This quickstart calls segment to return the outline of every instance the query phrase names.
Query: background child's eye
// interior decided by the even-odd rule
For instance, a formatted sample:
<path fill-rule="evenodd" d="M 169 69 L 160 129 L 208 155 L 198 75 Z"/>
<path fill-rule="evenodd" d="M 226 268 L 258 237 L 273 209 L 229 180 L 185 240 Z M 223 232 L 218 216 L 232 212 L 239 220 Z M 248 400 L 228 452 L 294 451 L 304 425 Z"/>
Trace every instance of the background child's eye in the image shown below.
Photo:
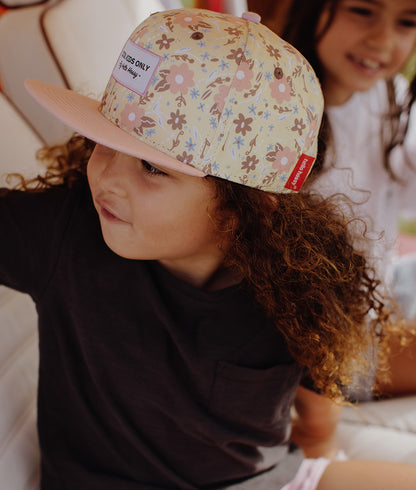
<path fill-rule="evenodd" d="M 399 21 L 399 25 L 405 27 L 412 28 L 416 27 L 416 19 L 402 19 L 400 20 Z"/>
<path fill-rule="evenodd" d="M 361 7 L 351 7 L 349 8 L 350 12 L 351 12 L 361 16 L 367 17 L 371 15 L 372 13 L 370 9 L 368 9 Z"/>
<path fill-rule="evenodd" d="M 153 175 L 167 175 L 166 173 L 160 170 L 152 165 L 146 161 L 145 160 L 141 160 L 144 170 L 145 168 L 146 173 Z"/>

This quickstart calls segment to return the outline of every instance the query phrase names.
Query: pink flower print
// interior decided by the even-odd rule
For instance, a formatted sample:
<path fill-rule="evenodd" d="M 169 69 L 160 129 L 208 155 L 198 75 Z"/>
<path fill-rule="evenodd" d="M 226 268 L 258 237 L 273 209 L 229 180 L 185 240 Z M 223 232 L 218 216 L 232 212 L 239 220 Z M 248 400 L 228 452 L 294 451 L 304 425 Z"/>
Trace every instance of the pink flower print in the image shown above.
<path fill-rule="evenodd" d="M 125 127 L 129 132 L 135 128 L 140 127 L 141 123 L 141 120 L 145 113 L 144 109 L 140 108 L 134 103 L 128 103 L 124 108 L 120 115 L 121 119 L 121 125 Z"/>
<path fill-rule="evenodd" d="M 251 131 L 252 129 L 250 125 L 253 121 L 253 118 L 249 117 L 250 118 L 245 118 L 243 114 L 241 112 L 238 116 L 238 118 L 233 121 L 236 126 L 236 132 L 237 134 L 241 132 L 244 137 L 248 131 Z"/>
<path fill-rule="evenodd" d="M 279 172 L 288 172 L 296 159 L 297 155 L 296 151 L 292 151 L 289 147 L 285 147 L 280 151 L 276 152 L 274 161 L 272 167 Z"/>
<path fill-rule="evenodd" d="M 286 101 L 290 100 L 292 88 L 286 77 L 279 79 L 275 79 L 269 84 L 271 92 L 272 97 L 276 100 L 278 104 L 282 104 L 285 100 Z"/>
<path fill-rule="evenodd" d="M 301 136 L 306 126 L 303 122 L 303 118 L 299 119 L 295 118 L 294 125 L 291 129 L 293 132 L 297 131 L 300 136 Z"/>
<path fill-rule="evenodd" d="M 156 41 L 156 45 L 157 43 L 159 45 L 159 49 L 162 50 L 163 48 L 168 49 L 169 49 L 170 45 L 174 40 L 174 38 L 167 38 L 166 34 L 162 34 L 162 38 Z"/>
<path fill-rule="evenodd" d="M 253 77 L 253 73 L 248 63 L 246 62 L 241 62 L 235 75 L 235 77 L 232 83 L 232 87 L 236 88 L 239 91 L 248 90 L 251 86 L 251 81 Z"/>
<path fill-rule="evenodd" d="M 171 118 L 167 120 L 167 123 L 171 125 L 173 130 L 179 129 L 182 130 L 183 125 L 186 124 L 186 117 L 184 114 L 180 114 L 178 108 L 176 112 L 177 113 L 171 112 L 171 115 L 170 113 Z"/>
<path fill-rule="evenodd" d="M 245 170 L 247 174 L 251 171 L 254 170 L 259 162 L 258 158 L 255 155 L 251 155 L 247 157 L 245 161 L 242 162 L 242 170 Z"/>
<path fill-rule="evenodd" d="M 204 23 L 200 17 L 196 15 L 192 15 L 191 13 L 187 12 L 175 16 L 172 21 L 176 24 L 178 24 L 183 27 L 188 27 L 193 28 L 202 22 L 203 23 Z"/>
<path fill-rule="evenodd" d="M 214 101 L 216 104 L 218 111 L 221 113 L 223 109 L 225 104 L 225 100 L 229 93 L 230 89 L 230 87 L 226 85 L 221 85 L 218 92 L 214 97 Z"/>
<path fill-rule="evenodd" d="M 171 92 L 174 93 L 180 92 L 182 94 L 186 94 L 189 88 L 194 86 L 194 82 L 193 77 L 194 74 L 190 68 L 184 63 L 178 67 L 178 66 L 173 65 L 170 70 L 166 78 L 167 82 L 169 83 Z"/>

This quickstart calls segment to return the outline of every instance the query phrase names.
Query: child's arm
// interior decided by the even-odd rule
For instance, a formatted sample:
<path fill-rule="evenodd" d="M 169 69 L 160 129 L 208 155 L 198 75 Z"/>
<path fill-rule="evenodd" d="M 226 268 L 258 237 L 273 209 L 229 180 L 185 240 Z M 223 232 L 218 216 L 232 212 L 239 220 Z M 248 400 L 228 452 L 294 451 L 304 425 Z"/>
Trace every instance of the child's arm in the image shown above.
<path fill-rule="evenodd" d="M 327 398 L 305 388 L 299 387 L 296 395 L 295 404 L 296 413 L 293 423 L 291 438 L 295 443 L 303 449 L 305 456 L 310 458 L 325 457 L 330 458 L 334 457 L 337 452 L 337 448 L 335 431 L 341 414 L 342 407 L 336 404 Z"/>

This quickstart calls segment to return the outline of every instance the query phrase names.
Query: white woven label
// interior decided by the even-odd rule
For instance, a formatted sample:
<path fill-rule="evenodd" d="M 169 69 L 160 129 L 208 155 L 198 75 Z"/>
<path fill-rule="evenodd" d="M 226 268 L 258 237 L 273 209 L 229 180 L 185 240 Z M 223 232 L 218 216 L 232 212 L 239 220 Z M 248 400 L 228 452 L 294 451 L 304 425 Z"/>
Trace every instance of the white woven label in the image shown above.
<path fill-rule="evenodd" d="M 112 74 L 115 79 L 122 85 L 134 92 L 142 96 L 146 94 L 153 77 L 162 59 L 161 57 L 136 44 L 130 40 L 128 40 L 122 51 Z"/>

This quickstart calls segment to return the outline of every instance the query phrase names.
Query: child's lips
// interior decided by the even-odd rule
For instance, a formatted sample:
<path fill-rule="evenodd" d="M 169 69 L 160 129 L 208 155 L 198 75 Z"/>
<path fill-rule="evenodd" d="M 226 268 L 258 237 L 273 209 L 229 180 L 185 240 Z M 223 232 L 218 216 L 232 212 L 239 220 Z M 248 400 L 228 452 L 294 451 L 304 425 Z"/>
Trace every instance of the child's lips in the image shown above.
<path fill-rule="evenodd" d="M 96 203 L 99 209 L 99 212 L 102 217 L 108 221 L 112 222 L 125 223 L 129 223 L 124 219 L 123 219 L 119 213 L 114 207 L 111 203 L 106 202 L 103 198 L 97 198 Z"/>

